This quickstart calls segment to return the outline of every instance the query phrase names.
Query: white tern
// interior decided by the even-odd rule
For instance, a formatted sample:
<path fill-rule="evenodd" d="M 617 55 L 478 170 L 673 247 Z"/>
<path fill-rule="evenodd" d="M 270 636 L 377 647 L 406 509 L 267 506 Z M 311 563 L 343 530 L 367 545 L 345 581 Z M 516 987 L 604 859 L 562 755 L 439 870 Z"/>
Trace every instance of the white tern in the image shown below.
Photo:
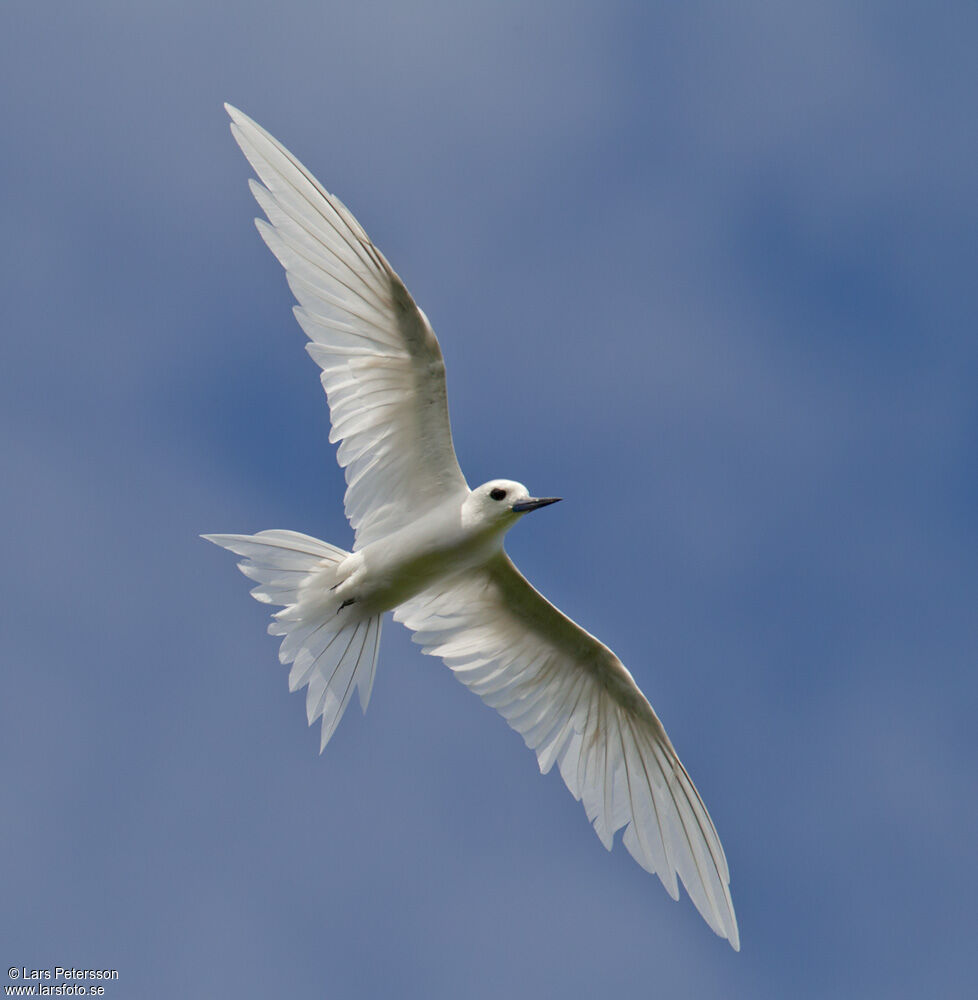
<path fill-rule="evenodd" d="M 252 192 L 269 220 L 255 220 L 262 237 L 283 266 L 298 304 L 294 313 L 310 341 L 306 349 L 321 368 L 340 463 L 346 476 L 345 510 L 356 535 L 352 553 L 301 533 L 281 530 L 203 536 L 243 557 L 239 569 L 258 584 L 251 592 L 257 600 L 279 606 L 268 632 L 282 637 L 279 659 L 290 666 L 290 690 L 305 688 L 308 724 L 322 717 L 321 750 L 332 735 L 356 687 L 364 711 L 373 685 L 383 613 L 389 611 L 410 630 L 425 653 L 440 656 L 459 680 L 500 713 L 536 753 L 542 773 L 555 765 L 608 850 L 622 827 L 624 845 L 641 867 L 657 874 L 671 897 L 678 899 L 677 875 L 709 927 L 740 950 L 724 852 L 709 814 L 653 709 L 614 652 L 558 610 L 530 585 L 504 552 L 503 537 L 524 515 L 559 499 L 531 497 L 525 485 L 500 478 L 470 490 L 456 460 L 450 428 L 442 352 L 429 322 L 388 262 L 344 205 L 325 190 L 294 156 L 247 116 L 227 105 L 233 135 L 263 184 L 251 181 Z"/>

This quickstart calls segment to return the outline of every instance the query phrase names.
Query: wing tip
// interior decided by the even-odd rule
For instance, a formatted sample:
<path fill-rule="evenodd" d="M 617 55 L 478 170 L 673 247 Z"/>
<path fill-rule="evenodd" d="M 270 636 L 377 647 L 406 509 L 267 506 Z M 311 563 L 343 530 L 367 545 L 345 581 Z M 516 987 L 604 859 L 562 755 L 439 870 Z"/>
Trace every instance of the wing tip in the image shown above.
<path fill-rule="evenodd" d="M 224 102 L 223 105 L 225 111 L 234 123 L 239 124 L 248 123 L 252 121 L 246 114 L 229 102 Z"/>
<path fill-rule="evenodd" d="M 245 536 L 234 535 L 221 533 L 203 533 L 197 536 L 217 546 L 227 548 L 229 542 L 233 542 Z"/>

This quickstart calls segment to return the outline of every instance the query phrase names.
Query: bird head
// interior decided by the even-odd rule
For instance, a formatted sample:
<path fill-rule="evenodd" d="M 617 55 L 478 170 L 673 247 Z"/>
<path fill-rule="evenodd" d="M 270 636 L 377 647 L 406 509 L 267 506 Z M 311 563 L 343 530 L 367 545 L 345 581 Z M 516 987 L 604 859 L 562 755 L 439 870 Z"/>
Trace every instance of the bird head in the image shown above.
<path fill-rule="evenodd" d="M 511 480 L 495 479 L 483 484 L 472 491 L 465 504 L 472 516 L 479 521 L 486 524 L 497 524 L 509 526 L 526 513 L 551 504 L 562 498 L 556 497 L 535 498 L 531 496 L 527 488 L 522 484 Z"/>

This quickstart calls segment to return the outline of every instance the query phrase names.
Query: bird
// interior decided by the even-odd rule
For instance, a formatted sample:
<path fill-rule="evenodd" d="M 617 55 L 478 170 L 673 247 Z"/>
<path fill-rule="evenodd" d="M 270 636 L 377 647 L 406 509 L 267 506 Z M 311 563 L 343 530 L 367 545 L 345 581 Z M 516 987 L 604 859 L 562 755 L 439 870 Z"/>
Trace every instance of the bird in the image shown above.
<path fill-rule="evenodd" d="M 334 733 L 355 690 L 365 713 L 374 682 L 382 620 L 387 611 L 408 628 L 424 653 L 440 657 L 460 681 L 496 710 L 536 754 L 541 773 L 556 767 L 608 851 L 616 834 L 639 866 L 657 875 L 672 899 L 679 899 L 678 879 L 710 928 L 738 951 L 740 943 L 726 859 L 714 823 L 653 708 L 613 651 L 557 609 L 526 580 L 505 552 L 504 537 L 525 515 L 555 504 L 559 497 L 534 497 L 521 482 L 496 478 L 470 490 L 456 458 L 449 419 L 444 360 L 435 332 L 403 282 L 345 205 L 321 185 L 296 157 L 244 113 L 227 104 L 232 134 L 258 177 L 249 186 L 266 218 L 254 220 L 263 239 L 284 267 L 308 352 L 321 369 L 340 466 L 346 471 L 345 511 L 355 536 L 352 552 L 290 529 L 201 536 L 237 555 L 257 601 L 279 607 L 267 631 L 281 638 L 279 660 L 290 667 L 289 690 L 305 689 L 308 724 L 321 720 L 320 753 Z"/>

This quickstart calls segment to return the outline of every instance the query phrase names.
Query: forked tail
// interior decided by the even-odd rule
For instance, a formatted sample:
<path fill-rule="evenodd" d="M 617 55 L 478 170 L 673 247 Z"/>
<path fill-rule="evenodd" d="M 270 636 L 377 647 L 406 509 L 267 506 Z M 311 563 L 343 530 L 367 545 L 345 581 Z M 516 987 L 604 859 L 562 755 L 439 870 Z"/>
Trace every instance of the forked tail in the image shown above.
<path fill-rule="evenodd" d="M 283 664 L 293 663 L 288 680 L 291 692 L 308 685 L 306 705 L 309 726 L 322 715 L 321 752 L 339 723 L 356 685 L 362 709 L 366 712 L 375 673 L 381 627 L 381 616 L 358 620 L 343 609 L 331 589 L 335 581 L 337 567 L 350 553 L 307 535 L 285 530 L 266 530 L 254 535 L 205 535 L 201 536 L 245 558 L 237 564 L 242 573 L 259 584 L 250 593 L 261 602 L 283 606 L 267 629 L 270 634 L 283 636 L 278 656 Z"/>

